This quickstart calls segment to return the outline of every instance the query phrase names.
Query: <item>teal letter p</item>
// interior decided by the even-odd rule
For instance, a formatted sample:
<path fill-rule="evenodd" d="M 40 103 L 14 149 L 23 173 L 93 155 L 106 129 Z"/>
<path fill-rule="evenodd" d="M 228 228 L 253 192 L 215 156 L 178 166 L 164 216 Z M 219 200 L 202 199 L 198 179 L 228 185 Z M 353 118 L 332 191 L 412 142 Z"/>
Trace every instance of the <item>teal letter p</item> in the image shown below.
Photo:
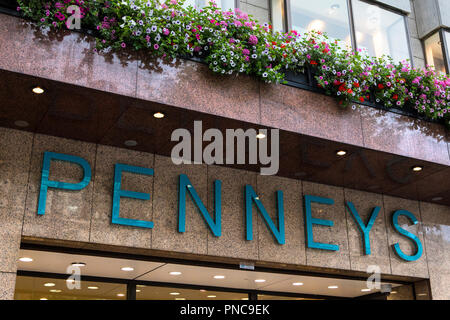
<path fill-rule="evenodd" d="M 89 163 L 85 159 L 76 156 L 57 153 L 49 152 L 45 152 L 44 155 L 43 165 L 41 179 L 40 191 L 38 205 L 38 215 L 45 215 L 47 193 L 48 187 L 69 190 L 74 191 L 78 191 L 86 187 L 89 183 L 91 179 L 91 169 Z M 69 183 L 49 180 L 50 165 L 52 160 L 65 161 L 75 163 L 81 166 L 84 172 L 84 176 L 81 182 L 77 183 Z"/>

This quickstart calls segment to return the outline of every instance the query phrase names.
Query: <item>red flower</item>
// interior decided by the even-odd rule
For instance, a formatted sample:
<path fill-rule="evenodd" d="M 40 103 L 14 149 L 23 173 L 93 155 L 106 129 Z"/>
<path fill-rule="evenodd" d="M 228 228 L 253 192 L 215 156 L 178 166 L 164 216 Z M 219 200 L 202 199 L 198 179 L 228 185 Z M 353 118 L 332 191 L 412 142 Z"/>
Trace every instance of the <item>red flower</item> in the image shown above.
<path fill-rule="evenodd" d="M 321 52 L 326 53 L 328 53 L 330 50 L 326 48 Z"/>
<path fill-rule="evenodd" d="M 394 94 L 393 97 L 394 100 L 398 100 L 398 95 L 396 94 Z"/>
<path fill-rule="evenodd" d="M 359 100 L 362 102 L 364 102 L 365 98 L 364 100 L 364 97 L 360 97 Z"/>
<path fill-rule="evenodd" d="M 317 65 L 317 62 L 313 60 L 311 60 L 310 63 L 312 65 Z"/>
<path fill-rule="evenodd" d="M 346 88 L 344 84 L 342 84 L 341 86 L 340 84 L 339 91 L 341 91 L 342 92 L 346 90 Z"/>
<path fill-rule="evenodd" d="M 351 93 L 352 95 L 353 91 L 352 89 L 348 89 L 347 91 L 350 95 Z"/>
<path fill-rule="evenodd" d="M 353 86 L 357 88 L 361 87 L 360 86 L 360 84 L 356 82 L 352 84 L 354 85 Z"/>
<path fill-rule="evenodd" d="M 384 85 L 382 84 L 378 84 L 378 89 L 382 90 L 383 88 L 384 90 Z"/>

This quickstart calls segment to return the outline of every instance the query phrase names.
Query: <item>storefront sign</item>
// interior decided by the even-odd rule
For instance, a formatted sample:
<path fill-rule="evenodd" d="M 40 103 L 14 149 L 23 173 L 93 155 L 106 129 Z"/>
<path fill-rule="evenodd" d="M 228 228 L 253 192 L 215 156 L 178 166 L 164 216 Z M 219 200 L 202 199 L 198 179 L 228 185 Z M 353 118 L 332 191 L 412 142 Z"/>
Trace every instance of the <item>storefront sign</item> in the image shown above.
<path fill-rule="evenodd" d="M 38 215 L 45 215 L 47 193 L 48 187 L 75 191 L 83 189 L 91 182 L 91 169 L 89 163 L 84 159 L 76 156 L 50 152 L 44 152 L 38 208 Z M 188 194 L 198 209 L 211 233 L 217 237 L 221 236 L 222 181 L 218 180 L 214 181 L 214 220 L 207 210 L 187 175 L 182 174 L 179 176 L 178 193 L 178 232 L 185 233 L 186 217 L 186 198 Z M 277 207 L 277 221 L 273 222 L 252 186 L 246 185 L 243 190 L 245 202 L 246 240 L 249 241 L 253 240 L 253 217 L 252 210 L 254 205 L 262 216 L 267 227 L 279 245 L 285 245 L 285 231 L 283 193 L 281 190 L 276 191 Z M 117 163 L 115 165 L 112 213 L 112 223 L 122 225 L 146 228 L 153 228 L 153 222 L 133 219 L 127 219 L 120 217 L 120 201 L 122 197 L 144 200 L 150 200 L 150 194 L 121 189 L 122 173 L 127 172 L 151 176 L 155 173 L 153 169 L 140 167 Z M 305 224 L 306 247 L 315 249 L 333 251 L 339 251 L 339 246 L 334 244 L 315 242 L 313 234 L 313 225 L 319 225 L 333 227 L 334 221 L 314 218 L 311 210 L 313 203 L 318 203 L 332 206 L 335 200 L 327 198 L 304 194 Z M 414 255 L 407 255 L 401 249 L 398 243 L 393 245 L 394 252 L 402 259 L 406 261 L 417 261 L 422 255 L 423 250 L 420 238 L 401 227 L 398 221 L 400 216 L 406 216 L 415 226 L 418 222 L 417 218 L 410 212 L 405 210 L 398 210 L 392 215 L 391 220 L 394 229 L 400 234 L 412 241 L 416 248 Z M 80 165 L 84 172 L 82 181 L 78 183 L 69 183 L 49 180 L 51 160 L 65 161 Z M 347 200 L 346 208 L 356 223 L 361 234 L 365 255 L 371 255 L 370 240 L 370 232 L 375 223 L 381 207 L 374 208 L 367 224 L 363 222 L 353 203 Z"/>

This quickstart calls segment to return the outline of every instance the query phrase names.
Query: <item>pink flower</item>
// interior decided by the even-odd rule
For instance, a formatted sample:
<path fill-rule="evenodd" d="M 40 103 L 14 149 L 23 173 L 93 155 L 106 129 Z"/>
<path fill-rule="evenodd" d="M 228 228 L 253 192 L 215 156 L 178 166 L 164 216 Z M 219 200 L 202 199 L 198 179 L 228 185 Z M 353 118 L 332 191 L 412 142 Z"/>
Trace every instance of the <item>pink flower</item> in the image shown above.
<path fill-rule="evenodd" d="M 258 42 L 258 38 L 254 35 L 250 35 L 249 39 L 249 43 L 253 45 L 256 45 Z"/>
<path fill-rule="evenodd" d="M 163 34 L 167 36 L 168 34 L 169 36 L 170 31 L 166 28 L 163 29 Z"/>
<path fill-rule="evenodd" d="M 126 45 L 123 41 L 121 44 L 122 49 L 123 48 L 127 47 L 126 46 Z"/>
<path fill-rule="evenodd" d="M 158 50 L 159 49 L 159 45 L 157 44 L 155 44 L 154 47 L 155 50 Z"/>

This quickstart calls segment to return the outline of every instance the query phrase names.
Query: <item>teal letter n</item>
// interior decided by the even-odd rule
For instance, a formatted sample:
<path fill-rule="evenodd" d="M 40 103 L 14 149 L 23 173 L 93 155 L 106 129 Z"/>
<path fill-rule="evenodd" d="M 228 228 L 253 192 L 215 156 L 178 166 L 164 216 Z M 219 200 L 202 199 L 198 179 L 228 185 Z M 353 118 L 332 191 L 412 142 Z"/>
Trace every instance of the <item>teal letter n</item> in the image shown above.
<path fill-rule="evenodd" d="M 279 244 L 285 244 L 285 234 L 284 215 L 283 194 L 281 190 L 276 192 L 277 197 L 278 213 L 278 230 L 269 215 L 262 204 L 254 190 L 250 185 L 245 185 L 245 199 L 246 221 L 246 240 L 253 240 L 252 206 L 253 201 L 262 215 L 267 226 Z"/>
<path fill-rule="evenodd" d="M 91 179 L 91 169 L 89 163 L 85 159 L 75 156 L 57 153 L 49 152 L 45 152 L 44 154 L 42 171 L 41 178 L 40 191 L 38 203 L 38 215 L 44 215 L 46 208 L 46 202 L 48 187 L 52 188 L 69 190 L 73 191 L 77 191 L 81 190 L 86 187 L 89 183 Z M 82 181 L 78 183 L 69 183 L 49 180 L 50 169 L 50 165 L 52 160 L 56 160 L 70 162 L 75 163 L 79 165 L 83 168 L 84 173 Z"/>
<path fill-rule="evenodd" d="M 215 213 L 215 223 L 212 219 L 201 200 L 197 193 L 195 189 L 186 175 L 182 174 L 179 177 L 179 211 L 178 232 L 185 232 L 186 218 L 186 190 L 188 190 L 189 194 L 199 210 L 214 236 L 219 237 L 221 236 L 221 181 L 219 180 L 214 181 L 214 195 L 215 203 L 214 207 Z"/>

